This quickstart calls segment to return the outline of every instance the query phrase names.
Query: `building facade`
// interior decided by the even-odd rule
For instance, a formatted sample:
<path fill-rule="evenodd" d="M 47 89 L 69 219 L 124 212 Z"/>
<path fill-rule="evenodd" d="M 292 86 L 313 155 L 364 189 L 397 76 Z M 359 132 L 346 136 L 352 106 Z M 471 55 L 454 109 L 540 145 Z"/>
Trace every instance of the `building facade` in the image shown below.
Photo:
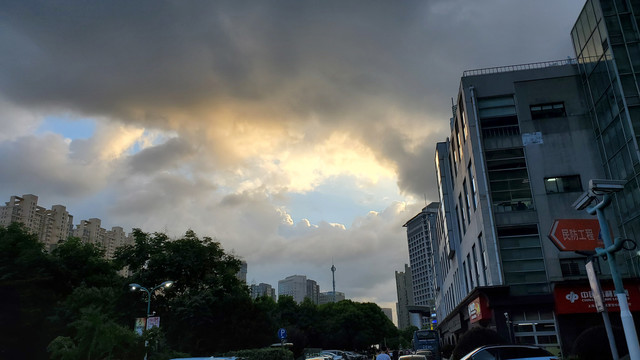
<path fill-rule="evenodd" d="M 440 200 L 438 212 L 437 238 L 433 245 L 439 262 L 436 267 L 436 301 L 440 332 L 445 343 L 454 344 L 461 334 L 473 326 L 491 327 L 514 343 L 533 343 L 560 353 L 563 344 L 560 339 L 554 294 L 556 285 L 583 279 L 585 275 L 572 271 L 584 265 L 584 257 L 573 253 L 560 252 L 547 236 L 555 219 L 588 218 L 588 213 L 575 211 L 571 205 L 586 188 L 589 179 L 603 177 L 597 147 L 592 146 L 593 136 L 589 115 L 584 106 L 581 81 L 577 66 L 573 61 L 552 62 L 468 71 L 463 75 L 451 124 L 451 136 L 447 141 L 437 144 L 435 158 Z"/>
<path fill-rule="evenodd" d="M 414 306 L 411 270 L 410 265 L 404 264 L 404 272 L 395 272 L 397 295 L 398 301 L 396 305 L 396 311 L 398 322 L 398 328 L 403 330 L 410 326 L 410 320 L 408 306 Z"/>
<path fill-rule="evenodd" d="M 607 179 L 626 180 L 625 190 L 615 195 L 614 203 L 609 207 L 614 211 L 608 218 L 616 217 L 619 235 L 627 238 L 636 239 L 640 238 L 640 153 L 638 149 L 638 139 L 640 135 L 640 35 L 638 24 L 640 13 L 640 5 L 637 1 L 587 0 L 571 32 L 574 49 L 582 78 L 587 107 L 591 115 L 595 137 L 593 146 L 598 148 L 600 152 L 599 162 L 603 168 Z M 633 271 L 636 277 L 640 276 L 640 265 L 638 254 L 630 252 L 618 253 Z"/>

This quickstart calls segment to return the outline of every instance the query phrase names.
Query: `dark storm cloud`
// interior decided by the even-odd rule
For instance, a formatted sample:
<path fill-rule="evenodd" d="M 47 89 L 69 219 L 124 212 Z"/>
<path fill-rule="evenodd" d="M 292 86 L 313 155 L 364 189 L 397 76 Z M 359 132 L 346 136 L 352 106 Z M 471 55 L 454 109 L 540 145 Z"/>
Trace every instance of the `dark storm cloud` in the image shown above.
<path fill-rule="evenodd" d="M 226 121 L 242 120 L 252 124 L 288 123 L 290 128 L 307 121 L 319 121 L 323 126 L 317 134 L 328 134 L 335 129 L 347 130 L 397 169 L 402 191 L 421 195 L 433 191 L 433 146 L 448 135 L 449 97 L 455 97 L 460 74 L 466 69 L 557 59 L 571 54 L 568 31 L 575 17 L 567 15 L 581 0 L 563 2 L 490 0 L 481 2 L 455 1 L 154 1 L 4 1 L 0 6 L 1 19 L 0 46 L 8 51 L 0 52 L 0 95 L 24 107 L 60 109 L 193 134 Z M 395 116 L 405 118 L 403 126 L 389 121 L 388 109 L 394 109 Z M 424 145 L 406 147 L 407 141 L 423 140 Z M 323 141 L 316 135 L 306 134 L 306 140 Z"/>
<path fill-rule="evenodd" d="M 287 110 L 306 114 L 310 112 L 335 112 L 351 105 L 343 100 L 346 95 L 353 99 L 371 94 L 388 94 L 391 87 L 398 99 L 415 97 L 424 86 L 406 74 L 406 64 L 398 65 L 398 60 L 416 64 L 418 59 L 410 59 L 410 50 L 420 50 L 421 44 L 415 44 L 418 34 L 410 28 L 421 20 L 418 2 L 395 3 L 387 2 L 368 2 L 366 8 L 359 2 L 273 1 L 248 2 L 228 1 L 217 2 L 121 1 L 96 2 L 32 1 L 14 1 L 2 5 L 5 24 L 0 43 L 7 50 L 0 58 L 4 70 L 0 73 L 0 86 L 4 95 L 15 101 L 32 105 L 59 105 L 90 113 L 109 115 L 133 116 L 131 111 L 142 109 L 145 115 L 154 116 L 154 108 L 178 108 L 215 103 L 230 98 L 257 102 L 292 87 L 301 91 L 292 99 L 280 99 Z"/>
<path fill-rule="evenodd" d="M 130 168 L 132 172 L 137 173 L 151 174 L 158 171 L 162 171 L 176 167 L 183 163 L 187 162 L 191 156 L 195 153 L 196 149 L 190 144 L 178 138 L 172 138 L 163 144 L 144 149 L 134 155 L 130 159 Z"/>

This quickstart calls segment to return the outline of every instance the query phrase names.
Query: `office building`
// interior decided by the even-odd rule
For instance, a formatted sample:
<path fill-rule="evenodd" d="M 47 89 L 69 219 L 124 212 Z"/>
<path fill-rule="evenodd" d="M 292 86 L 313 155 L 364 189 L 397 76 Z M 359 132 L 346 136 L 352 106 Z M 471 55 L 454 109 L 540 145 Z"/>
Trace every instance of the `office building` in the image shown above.
<path fill-rule="evenodd" d="M 313 303 L 317 305 L 319 300 L 319 295 L 320 291 L 319 286 L 316 281 L 308 279 L 307 278 L 307 282 L 306 297 L 310 299 Z"/>
<path fill-rule="evenodd" d="M 248 269 L 248 265 L 246 261 L 242 260 L 240 269 L 236 275 L 236 278 L 246 284 L 247 275 Z"/>
<path fill-rule="evenodd" d="M 438 203 L 432 203 L 427 206 L 418 214 L 409 220 L 403 225 L 407 230 L 407 238 L 411 271 L 413 292 L 414 305 L 423 306 L 432 305 L 435 297 L 434 288 L 434 259 L 432 247 L 433 239 L 436 235 L 436 217 L 439 205 Z"/>
<path fill-rule="evenodd" d="M 396 311 L 398 322 L 398 328 L 402 330 L 406 329 L 410 324 L 410 320 L 408 306 L 414 306 L 411 270 L 410 265 L 404 264 L 404 272 L 395 272 L 397 295 L 398 301 L 396 305 Z"/>
<path fill-rule="evenodd" d="M 327 292 L 323 292 L 319 293 L 319 296 L 318 305 L 321 305 L 333 302 L 338 302 L 346 299 L 345 294 L 341 292 L 336 291 L 335 294 L 332 290 Z"/>
<path fill-rule="evenodd" d="M 251 298 L 254 299 L 264 296 L 271 297 L 275 302 L 276 300 L 276 293 L 274 288 L 269 284 L 263 283 L 257 284 L 259 285 L 252 284 L 250 287 Z"/>
<path fill-rule="evenodd" d="M 387 317 L 392 323 L 393 321 L 392 308 L 381 308 L 382 311 Z"/>
<path fill-rule="evenodd" d="M 304 299 L 308 297 L 317 304 L 317 301 L 314 301 L 314 297 L 317 297 L 319 293 L 319 288 L 317 284 L 314 280 L 307 279 L 305 275 L 293 275 L 278 281 L 278 296 L 291 296 L 297 303 L 301 303 Z"/>
<path fill-rule="evenodd" d="M 584 258 L 574 253 L 560 252 L 547 236 L 555 219 L 588 218 L 588 213 L 575 211 L 570 204 L 586 189 L 589 179 L 603 177 L 597 148 L 593 146 L 593 132 L 589 116 L 584 106 L 581 79 L 574 61 L 566 60 L 468 71 L 463 74 L 451 123 L 451 135 L 447 141 L 437 144 L 435 157 L 440 203 L 437 209 L 436 237 L 433 246 L 437 260 L 435 288 L 439 327 L 444 343 L 455 344 L 462 333 L 473 326 L 485 326 L 494 329 L 512 342 L 537 344 L 559 354 L 562 345 L 559 337 L 554 295 L 555 285 L 585 277 L 571 271 L 584 263 Z"/>
<path fill-rule="evenodd" d="M 571 32 L 573 44 L 583 82 L 586 104 L 591 115 L 595 138 L 590 146 L 598 148 L 600 152 L 599 162 L 603 167 L 606 178 L 627 181 L 624 191 L 616 194 L 614 202 L 610 207 L 613 211 L 609 219 L 615 218 L 619 226 L 616 233 L 625 238 L 640 239 L 640 154 L 638 148 L 640 133 L 640 35 L 638 24 L 640 5 L 637 1 L 589 0 L 585 4 Z M 640 277 L 640 267 L 638 253 L 624 251 L 618 254 L 633 271 L 635 277 Z"/>

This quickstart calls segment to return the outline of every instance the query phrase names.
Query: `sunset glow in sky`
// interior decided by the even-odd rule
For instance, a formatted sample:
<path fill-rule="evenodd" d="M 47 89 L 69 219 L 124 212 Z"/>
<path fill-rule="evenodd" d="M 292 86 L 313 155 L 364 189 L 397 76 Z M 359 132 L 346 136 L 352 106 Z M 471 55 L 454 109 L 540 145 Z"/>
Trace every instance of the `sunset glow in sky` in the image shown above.
<path fill-rule="evenodd" d="M 452 97 L 456 97 L 463 70 L 562 59 L 573 56 L 569 32 L 585 0 L 528 0 L 316 1 L 312 0 L 208 1 L 100 1 L 86 2 L 11 0 L 0 3 L 0 139 L 0 201 L 8 201 L 11 195 L 37 194 L 41 206 L 66 205 L 76 224 L 83 219 L 101 217 L 103 227 L 141 228 L 147 232 L 163 231 L 174 237 L 192 228 L 198 235 L 215 237 L 225 249 L 248 261 L 248 284 L 265 282 L 277 287 L 278 280 L 297 273 L 317 281 L 323 291 L 331 290 L 331 262 L 336 265 L 336 290 L 357 301 L 372 301 L 395 310 L 396 294 L 394 271 L 403 271 L 408 256 L 404 223 L 420 211 L 427 201 L 437 201 L 433 158 L 436 143 L 448 137 Z"/>

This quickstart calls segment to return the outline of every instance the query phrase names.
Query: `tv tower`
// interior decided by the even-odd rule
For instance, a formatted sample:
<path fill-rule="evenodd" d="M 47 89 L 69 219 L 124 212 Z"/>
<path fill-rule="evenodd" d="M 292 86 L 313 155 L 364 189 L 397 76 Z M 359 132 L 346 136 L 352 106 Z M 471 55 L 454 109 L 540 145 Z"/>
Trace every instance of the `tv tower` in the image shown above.
<path fill-rule="evenodd" d="M 336 268 L 333 263 L 333 259 L 332 261 L 332 266 L 330 270 L 332 271 L 333 283 L 333 301 L 335 304 L 336 300 L 336 296 L 335 281 L 335 274 Z"/>

